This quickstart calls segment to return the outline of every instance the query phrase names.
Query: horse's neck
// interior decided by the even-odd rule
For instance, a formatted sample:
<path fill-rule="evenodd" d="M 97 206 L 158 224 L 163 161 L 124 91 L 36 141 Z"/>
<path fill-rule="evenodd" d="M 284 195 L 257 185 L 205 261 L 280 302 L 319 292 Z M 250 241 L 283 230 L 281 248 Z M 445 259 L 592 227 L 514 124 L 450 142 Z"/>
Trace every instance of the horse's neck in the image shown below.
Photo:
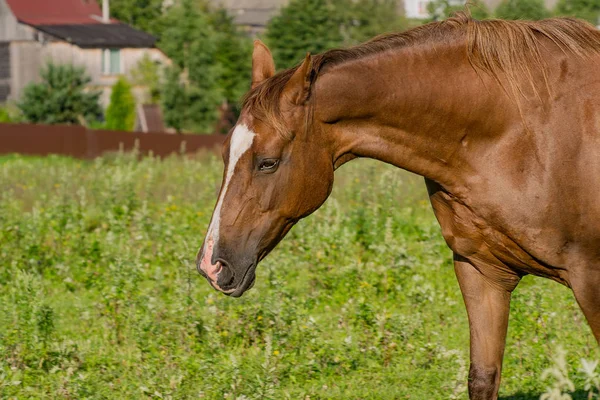
<path fill-rule="evenodd" d="M 484 86 L 482 80 L 469 64 L 466 57 L 464 43 L 442 48 L 420 49 L 403 48 L 394 54 L 385 53 L 333 67 L 317 79 L 315 116 L 332 138 L 335 159 L 346 160 L 353 156 L 375 158 L 434 180 L 449 188 L 461 186 L 470 173 L 468 148 L 483 136 L 492 135 L 506 122 L 505 110 L 510 108 L 505 97 L 493 82 Z"/>

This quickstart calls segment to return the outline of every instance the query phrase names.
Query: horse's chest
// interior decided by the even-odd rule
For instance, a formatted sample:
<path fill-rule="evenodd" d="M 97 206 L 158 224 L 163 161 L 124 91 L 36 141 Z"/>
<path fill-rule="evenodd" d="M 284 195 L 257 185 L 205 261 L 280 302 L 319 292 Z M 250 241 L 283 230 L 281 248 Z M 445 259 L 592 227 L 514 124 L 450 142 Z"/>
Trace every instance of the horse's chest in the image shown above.
<path fill-rule="evenodd" d="M 431 202 L 437 219 L 441 227 L 444 239 L 453 252 L 473 262 L 480 271 L 491 279 L 507 287 L 514 285 L 518 282 L 519 276 L 530 273 L 547 277 L 561 282 L 566 283 L 562 272 L 542 262 L 526 250 L 528 236 L 525 232 L 517 237 L 506 236 L 504 227 L 492 220 L 483 219 L 474 211 L 472 207 L 461 202 L 439 188 L 435 183 L 427 182 Z"/>

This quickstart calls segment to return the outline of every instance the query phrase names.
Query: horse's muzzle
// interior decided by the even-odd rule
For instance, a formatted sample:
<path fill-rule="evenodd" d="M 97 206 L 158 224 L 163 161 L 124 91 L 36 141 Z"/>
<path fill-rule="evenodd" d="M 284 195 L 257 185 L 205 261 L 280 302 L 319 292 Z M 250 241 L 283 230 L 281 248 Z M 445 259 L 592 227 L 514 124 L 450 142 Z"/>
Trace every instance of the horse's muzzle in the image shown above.
<path fill-rule="evenodd" d="M 255 279 L 255 275 L 256 263 L 254 263 L 242 271 L 236 271 L 225 259 L 217 259 L 214 265 L 210 260 L 210 254 L 206 254 L 201 250 L 198 254 L 196 262 L 198 272 L 207 279 L 213 288 L 229 296 L 235 297 L 239 297 L 253 286 Z"/>

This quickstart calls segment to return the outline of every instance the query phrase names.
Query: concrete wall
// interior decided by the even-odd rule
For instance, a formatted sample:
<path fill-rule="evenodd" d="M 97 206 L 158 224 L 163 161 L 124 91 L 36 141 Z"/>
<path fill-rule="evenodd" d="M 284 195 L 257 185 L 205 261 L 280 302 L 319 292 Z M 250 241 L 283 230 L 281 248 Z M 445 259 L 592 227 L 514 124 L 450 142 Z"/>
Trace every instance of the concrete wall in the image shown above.
<path fill-rule="evenodd" d="M 4 0 L 0 0 L 0 42 L 18 40 L 34 40 L 34 30 L 28 26 L 18 23 L 10 8 Z"/>
<path fill-rule="evenodd" d="M 43 44 L 32 41 L 11 42 L 10 48 L 11 82 L 11 93 L 9 97 L 10 100 L 17 100 L 21 94 L 22 90 L 28 83 L 39 81 L 39 70 L 41 66 Z"/>
<path fill-rule="evenodd" d="M 111 88 L 122 74 L 128 77 L 146 53 L 153 60 L 165 64 L 170 62 L 166 56 L 158 49 L 141 49 L 131 48 L 121 49 L 121 75 L 108 75 L 102 73 L 102 49 L 83 49 L 66 42 L 54 41 L 43 43 L 32 41 L 18 41 L 11 43 L 11 49 L 12 89 L 10 98 L 14 100 L 18 99 L 22 93 L 23 88 L 30 82 L 40 82 L 39 74 L 44 65 L 51 61 L 57 64 L 70 64 L 84 67 L 92 80 L 90 87 L 102 91 L 101 102 L 103 106 L 107 106 L 110 98 Z"/>

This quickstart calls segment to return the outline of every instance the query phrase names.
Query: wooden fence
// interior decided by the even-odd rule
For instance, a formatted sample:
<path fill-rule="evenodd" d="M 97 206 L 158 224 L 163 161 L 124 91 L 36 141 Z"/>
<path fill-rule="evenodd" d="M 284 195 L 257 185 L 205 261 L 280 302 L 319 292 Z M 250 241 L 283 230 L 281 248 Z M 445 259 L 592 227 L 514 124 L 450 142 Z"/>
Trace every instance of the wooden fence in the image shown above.
<path fill-rule="evenodd" d="M 145 133 L 93 130 L 78 126 L 14 124 L 0 124 L 0 154 L 16 153 L 31 155 L 46 155 L 53 154 L 66 155 L 79 158 L 95 158 L 107 152 L 114 152 L 122 149 L 126 151 L 131 150 L 137 147 L 141 154 L 147 154 L 151 152 L 155 155 L 163 157 L 173 153 L 194 153 L 202 149 L 213 149 L 220 146 L 225 139 L 225 135 L 184 135 L 161 133 Z"/>

